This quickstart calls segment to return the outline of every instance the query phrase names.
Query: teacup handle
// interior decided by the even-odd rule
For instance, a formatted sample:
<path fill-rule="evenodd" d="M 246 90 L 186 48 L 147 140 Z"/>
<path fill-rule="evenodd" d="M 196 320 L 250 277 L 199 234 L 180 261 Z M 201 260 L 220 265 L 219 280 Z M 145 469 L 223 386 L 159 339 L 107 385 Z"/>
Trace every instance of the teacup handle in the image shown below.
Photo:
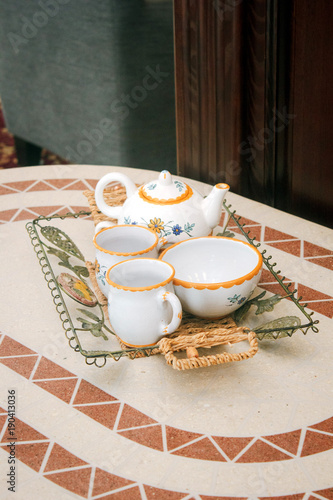
<path fill-rule="evenodd" d="M 182 318 L 182 307 L 180 301 L 177 296 L 173 293 L 169 292 L 164 292 L 160 294 L 163 301 L 168 301 L 172 308 L 173 314 L 171 322 L 166 326 L 161 326 L 160 331 L 162 335 L 166 335 L 174 332 L 180 325 Z"/>
<path fill-rule="evenodd" d="M 159 252 L 162 248 L 163 247 L 168 244 L 168 242 L 167 238 L 163 236 L 164 237 L 159 238 L 159 240 L 157 244 L 157 249 Z"/>
<path fill-rule="evenodd" d="M 100 211 L 107 216 L 111 218 L 118 219 L 121 215 L 123 208 L 122 206 L 110 206 L 105 202 L 103 194 L 105 189 L 110 183 L 115 181 L 120 183 L 125 186 L 127 198 L 131 196 L 135 193 L 137 189 L 135 184 L 125 175 L 117 172 L 111 172 L 111 173 L 104 175 L 99 181 L 96 186 L 95 191 L 95 198 L 96 204 Z"/>

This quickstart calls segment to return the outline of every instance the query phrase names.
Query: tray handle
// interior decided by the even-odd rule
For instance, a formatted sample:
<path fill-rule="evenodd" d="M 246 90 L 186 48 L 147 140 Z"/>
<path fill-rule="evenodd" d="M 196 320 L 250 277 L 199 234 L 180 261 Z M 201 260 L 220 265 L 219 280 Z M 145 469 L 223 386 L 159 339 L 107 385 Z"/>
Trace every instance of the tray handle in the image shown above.
<path fill-rule="evenodd" d="M 174 338 L 169 338 L 165 337 L 159 341 L 158 345 L 161 352 L 165 357 L 167 364 L 172 365 L 173 369 L 181 370 L 212 366 L 219 364 L 230 362 L 239 361 L 251 358 L 258 352 L 258 341 L 254 332 L 245 327 L 235 327 L 230 333 L 230 329 L 219 329 L 219 333 L 213 332 L 202 332 L 190 335 L 180 335 Z M 249 350 L 236 353 L 232 353 L 226 352 L 209 355 L 199 356 L 197 350 L 199 347 L 208 348 L 219 345 L 226 344 L 231 345 L 247 339 L 249 343 Z M 182 359 L 176 357 L 175 352 L 186 350 L 190 357 Z"/>

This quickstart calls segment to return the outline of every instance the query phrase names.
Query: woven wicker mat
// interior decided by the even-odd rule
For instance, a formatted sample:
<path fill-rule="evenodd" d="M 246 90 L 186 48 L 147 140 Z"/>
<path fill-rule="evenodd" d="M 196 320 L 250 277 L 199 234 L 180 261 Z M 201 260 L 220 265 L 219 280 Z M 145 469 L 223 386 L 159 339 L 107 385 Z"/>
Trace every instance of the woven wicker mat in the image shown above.
<path fill-rule="evenodd" d="M 184 313 L 180 327 L 172 334 L 162 338 L 150 354 L 164 354 L 167 363 L 175 369 L 182 370 L 205 367 L 230 362 L 248 359 L 254 356 L 258 350 L 258 342 L 255 334 L 246 327 L 238 327 L 232 318 L 228 316 L 218 320 L 207 320 Z M 246 339 L 249 343 L 249 350 L 236 353 L 225 352 L 209 355 L 199 355 L 197 348 L 208 348 L 226 344 L 230 346 Z M 105 201 L 111 206 L 115 206 L 123 204 L 126 198 L 125 188 L 118 186 L 104 190 Z M 105 316 L 108 320 L 107 299 L 100 290 L 97 283 L 94 264 L 87 260 L 86 264 L 95 293 L 103 309 Z M 116 224 L 116 220 L 107 217 L 99 211 L 96 205 L 93 191 L 84 191 L 83 194 L 87 197 L 95 225 L 102 221 L 109 221 Z M 187 358 L 177 357 L 175 353 L 181 351 L 186 351 Z M 145 356 L 144 352 L 133 353 L 133 357 L 141 357 Z M 122 349 L 127 349 L 126 345 L 116 336 Z"/>
<path fill-rule="evenodd" d="M 107 204 L 111 206 L 118 206 L 123 204 L 126 199 L 126 191 L 124 187 L 117 183 L 111 187 L 106 188 L 104 191 L 104 197 Z M 96 204 L 95 199 L 94 191 L 86 190 L 82 194 L 87 198 L 95 226 L 100 222 L 109 221 L 115 224 L 117 223 L 116 219 L 112 219 L 104 215 L 98 208 Z"/>

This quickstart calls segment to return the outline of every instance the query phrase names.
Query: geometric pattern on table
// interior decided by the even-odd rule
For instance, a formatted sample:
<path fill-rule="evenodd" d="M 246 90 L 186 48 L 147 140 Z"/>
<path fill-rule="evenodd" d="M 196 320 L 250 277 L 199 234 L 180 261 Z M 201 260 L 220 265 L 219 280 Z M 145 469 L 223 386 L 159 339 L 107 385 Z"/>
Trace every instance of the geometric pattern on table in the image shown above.
<path fill-rule="evenodd" d="M 163 452 L 194 459 L 239 463 L 256 463 L 282 461 L 311 455 L 333 449 L 333 416 L 321 422 L 289 432 L 258 437 L 239 437 L 209 436 L 180 429 L 160 423 L 138 410 L 125 403 L 123 404 L 115 397 L 87 381 L 76 376 L 47 358 L 40 356 L 29 348 L 4 334 L 0 346 L 0 362 L 33 383 L 100 424 L 124 437 L 147 447 Z M 163 434 L 167 439 L 164 445 Z"/>
<path fill-rule="evenodd" d="M 138 483 L 93 466 L 73 454 L 37 431 L 16 417 L 15 421 L 17 436 L 15 451 L 16 458 L 37 472 L 42 474 L 45 478 L 70 491 L 84 498 L 92 498 L 98 495 L 109 493 L 115 499 L 120 498 L 120 493 L 125 494 L 124 498 L 142 498 Z M 6 419 L 0 421 L 1 427 L 1 448 L 6 449 L 10 441 L 7 437 L 6 432 L 7 426 L 6 415 L 0 415 Z M 184 498 L 187 494 L 179 493 L 177 498 Z M 4 409 L 0 408 L 0 413 L 5 413 Z"/>
<path fill-rule="evenodd" d="M 246 231 L 250 231 L 250 237 L 256 237 L 256 240 L 263 243 L 268 246 L 272 246 L 281 250 L 328 269 L 333 270 L 333 250 L 326 248 L 277 230 L 246 218 L 242 216 L 241 224 L 244 224 L 244 228 Z M 228 227 L 233 232 L 240 233 L 240 229 L 231 220 Z"/>
<path fill-rule="evenodd" d="M 115 500 L 127 499 L 150 500 L 156 499 L 161 500 L 189 500 L 193 499 L 192 495 L 185 492 L 167 490 L 136 482 L 124 477 L 109 472 L 86 462 L 16 417 L 16 437 L 15 454 L 17 459 L 47 479 L 61 487 L 83 498 L 96 498 Z M 306 498 L 332 499 L 333 488 L 313 492 L 312 495 L 301 493 L 283 496 L 259 497 L 263 500 L 296 500 Z M 5 450 L 10 442 L 7 436 L 7 412 L 0 407 L 0 447 Z M 220 500 L 226 497 L 207 495 L 196 496 L 202 500 Z M 237 500 L 246 499 L 246 497 L 227 497 Z"/>
<path fill-rule="evenodd" d="M 285 285 L 291 283 L 291 290 L 297 289 L 296 297 L 300 298 L 299 302 L 303 305 L 307 305 L 307 308 L 313 311 L 321 314 L 329 318 L 333 318 L 333 297 L 312 288 L 306 286 L 301 283 L 297 283 L 286 277 L 284 280 Z M 273 293 L 284 295 L 285 293 L 278 282 L 273 277 L 269 270 L 263 269 L 260 280 L 259 287 Z"/>

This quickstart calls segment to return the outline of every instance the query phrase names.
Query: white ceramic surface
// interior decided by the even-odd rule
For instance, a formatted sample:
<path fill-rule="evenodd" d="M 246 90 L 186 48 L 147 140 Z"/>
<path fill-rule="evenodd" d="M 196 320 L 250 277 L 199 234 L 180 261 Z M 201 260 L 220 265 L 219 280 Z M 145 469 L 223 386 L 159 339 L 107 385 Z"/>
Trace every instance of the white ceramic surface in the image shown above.
<path fill-rule="evenodd" d="M 106 281 L 106 273 L 109 268 L 115 264 L 122 261 L 135 258 L 146 257 L 157 258 L 161 242 L 155 233 L 147 228 L 135 225 L 120 225 L 103 229 L 94 235 L 93 242 L 96 250 L 95 255 L 95 273 L 98 285 L 103 294 L 107 297 L 108 289 L 108 285 Z"/>
<path fill-rule="evenodd" d="M 126 345 L 138 347 L 153 345 L 162 337 L 175 331 L 180 324 L 182 317 L 182 309 L 180 301 L 173 292 L 172 280 L 174 276 L 174 268 L 169 264 L 156 259 L 142 258 L 144 259 L 133 259 L 121 262 L 115 265 L 108 270 L 106 277 L 109 286 L 108 297 L 108 310 L 110 322 L 114 331 Z"/>
<path fill-rule="evenodd" d="M 262 258 L 260 252 L 249 244 L 239 240 L 222 237 L 201 237 L 180 242 L 169 247 L 160 255 L 160 259 L 169 263 L 175 268 L 174 289 L 181 302 L 184 310 L 202 318 L 215 318 L 222 317 L 231 313 L 240 307 L 252 294 L 259 280 L 262 266 Z"/>
<path fill-rule="evenodd" d="M 229 186 L 223 183 L 217 184 L 205 198 L 197 191 L 184 182 L 173 178 L 169 172 L 164 170 L 160 173 L 159 178 L 137 188 L 133 181 L 122 173 L 112 172 L 102 177 L 95 188 L 95 200 L 100 211 L 109 217 L 117 219 L 119 224 L 137 224 L 144 225 L 155 231 L 159 237 L 166 237 L 169 243 L 174 243 L 188 238 L 209 235 L 220 222 L 222 209 L 222 203 Z M 104 190 L 109 184 L 119 182 L 125 186 L 127 198 L 123 206 L 111 207 L 105 201 L 103 196 Z"/>

